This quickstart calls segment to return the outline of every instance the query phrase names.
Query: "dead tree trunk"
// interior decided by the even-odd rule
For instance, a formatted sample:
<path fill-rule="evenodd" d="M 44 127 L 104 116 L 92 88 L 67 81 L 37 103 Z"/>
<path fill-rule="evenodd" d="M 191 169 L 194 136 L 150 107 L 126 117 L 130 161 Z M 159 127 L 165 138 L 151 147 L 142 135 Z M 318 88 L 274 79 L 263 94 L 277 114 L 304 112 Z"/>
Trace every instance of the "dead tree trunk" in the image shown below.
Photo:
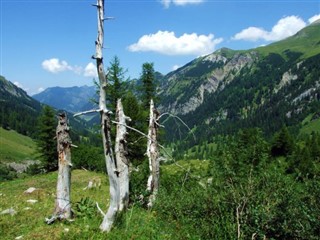
<path fill-rule="evenodd" d="M 119 176 L 119 185 L 120 189 L 119 212 L 128 207 L 129 199 L 129 162 L 127 158 L 127 145 L 126 136 L 127 134 L 126 121 L 131 119 L 124 114 L 121 99 L 118 99 L 117 103 L 116 118 L 117 123 L 116 139 L 115 148 L 116 158 L 118 166 Z"/>
<path fill-rule="evenodd" d="M 67 219 L 71 218 L 71 201 L 70 203 L 71 169 L 72 166 L 71 161 L 71 150 L 70 152 L 71 144 L 71 140 L 69 134 L 69 128 L 67 124 L 67 117 L 65 113 L 61 113 L 59 116 L 59 120 L 58 125 L 56 131 L 57 142 L 58 160 L 58 170 L 57 191 L 54 214 L 50 219 L 46 219 L 47 224 L 51 224 L 57 219 L 61 220 L 62 219 Z"/>
<path fill-rule="evenodd" d="M 119 184 L 117 164 L 113 154 L 112 147 L 111 137 L 110 133 L 111 128 L 110 123 L 110 114 L 106 107 L 106 96 L 107 80 L 104 69 L 102 51 L 103 47 L 104 27 L 104 0 L 98 0 L 96 5 L 98 14 L 98 34 L 96 42 L 96 54 L 95 56 L 100 86 L 99 109 L 101 117 L 101 132 L 103 140 L 104 154 L 106 163 L 107 171 L 109 178 L 110 199 L 109 208 L 107 212 L 104 217 L 102 224 L 100 226 L 101 231 L 110 231 L 114 221 L 116 215 L 119 209 Z"/>
<path fill-rule="evenodd" d="M 150 105 L 149 126 L 148 133 L 147 154 L 149 161 L 149 166 L 150 174 L 148 180 L 147 186 L 147 190 L 151 192 L 151 194 L 149 198 L 148 207 L 152 207 L 158 191 L 159 187 L 159 155 L 157 139 L 158 130 L 159 124 L 158 126 L 157 120 L 159 116 L 159 112 L 155 109 L 154 104 L 152 99 L 151 98 Z"/>

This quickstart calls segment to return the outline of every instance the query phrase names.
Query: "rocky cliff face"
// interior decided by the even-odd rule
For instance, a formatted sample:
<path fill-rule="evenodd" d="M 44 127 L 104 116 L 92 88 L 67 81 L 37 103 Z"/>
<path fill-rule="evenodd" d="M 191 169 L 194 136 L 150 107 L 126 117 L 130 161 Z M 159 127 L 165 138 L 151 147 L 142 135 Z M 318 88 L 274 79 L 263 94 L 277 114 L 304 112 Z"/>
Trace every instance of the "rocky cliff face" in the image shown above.
<path fill-rule="evenodd" d="M 247 53 L 236 52 L 228 49 L 222 49 L 203 57 L 201 57 L 190 63 L 180 69 L 172 74 L 168 75 L 165 79 L 164 88 L 160 92 L 160 97 L 167 100 L 158 108 L 164 112 L 169 112 L 175 114 L 184 115 L 197 109 L 204 101 L 206 93 L 207 95 L 222 89 L 233 80 L 236 75 L 245 67 L 250 67 L 254 61 L 258 60 L 258 54 L 254 51 Z M 226 56 L 227 53 L 232 56 Z M 175 95 L 173 98 L 171 94 Z"/>

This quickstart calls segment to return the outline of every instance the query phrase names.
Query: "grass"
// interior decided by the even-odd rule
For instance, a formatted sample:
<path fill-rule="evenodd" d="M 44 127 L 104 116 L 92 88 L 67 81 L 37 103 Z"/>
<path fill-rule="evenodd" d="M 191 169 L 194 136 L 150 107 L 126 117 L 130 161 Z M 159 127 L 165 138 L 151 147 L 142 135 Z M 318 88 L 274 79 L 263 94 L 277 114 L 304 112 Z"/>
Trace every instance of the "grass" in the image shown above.
<path fill-rule="evenodd" d="M 50 217 L 54 210 L 56 191 L 57 172 L 51 173 L 17 179 L 0 183 L 0 212 L 9 208 L 13 208 L 17 213 L 13 216 L 6 214 L 0 216 L 0 239 L 14 239 L 20 236 L 24 239 L 78 239 L 143 239 L 184 239 L 183 226 L 177 221 L 170 221 L 162 219 L 155 210 L 147 210 L 141 207 L 138 202 L 132 204 L 127 211 L 118 217 L 114 226 L 110 233 L 102 233 L 99 228 L 103 218 L 95 206 L 93 215 L 82 215 L 75 216 L 74 221 L 70 222 L 66 221 L 56 222 L 51 225 L 47 225 L 44 221 L 46 217 Z M 93 203 L 98 202 L 101 209 L 105 212 L 107 211 L 109 196 L 109 189 L 107 176 L 103 173 L 98 173 L 81 170 L 73 170 L 72 173 L 71 185 L 72 189 L 71 193 L 72 209 L 76 209 L 76 203 L 85 198 L 90 198 Z M 177 164 L 163 165 L 161 170 L 173 175 L 179 171 L 186 171 L 190 168 L 198 172 L 207 169 L 208 161 L 191 160 L 189 161 L 178 161 Z M 98 179 L 99 177 L 101 181 L 101 187 L 96 189 L 84 190 L 90 179 Z M 29 194 L 24 193 L 29 187 L 35 187 L 37 190 Z M 38 200 L 33 204 L 26 202 L 31 199 Z"/>
<path fill-rule="evenodd" d="M 6 130 L 2 128 L 0 128 L 0 162 L 21 162 L 24 160 L 29 160 L 34 158 L 34 152 L 36 148 L 36 143 L 29 137 L 20 134 L 12 130 Z"/>
<path fill-rule="evenodd" d="M 99 225 L 95 226 L 91 226 L 89 219 L 81 219 L 81 221 L 69 222 L 61 222 L 51 225 L 46 225 L 44 221 L 46 217 L 50 217 L 54 210 L 55 198 L 56 190 L 57 172 L 29 177 L 0 183 L 0 212 L 9 208 L 13 208 L 17 213 L 13 216 L 6 214 L 0 216 L 0 239 L 14 239 L 19 236 L 23 236 L 23 239 L 61 239 L 62 236 L 68 236 L 68 231 L 73 234 L 82 231 L 82 228 L 89 230 L 93 228 L 97 229 Z M 108 192 L 109 192 L 106 175 L 101 173 L 97 173 L 81 170 L 74 170 L 72 173 L 72 186 L 71 197 L 73 206 L 83 198 L 89 197 L 95 202 L 97 201 L 102 209 L 106 210 L 107 206 Z M 102 183 L 100 189 L 83 190 L 91 178 L 100 178 Z M 35 187 L 37 190 L 29 194 L 23 192 L 31 187 Z M 38 200 L 33 204 L 26 202 L 31 199 Z"/>
<path fill-rule="evenodd" d="M 312 119 L 312 115 L 309 115 L 302 123 L 303 126 L 302 127 L 300 130 L 300 134 L 311 134 L 312 132 L 316 132 L 320 133 L 320 118 L 313 120 Z"/>

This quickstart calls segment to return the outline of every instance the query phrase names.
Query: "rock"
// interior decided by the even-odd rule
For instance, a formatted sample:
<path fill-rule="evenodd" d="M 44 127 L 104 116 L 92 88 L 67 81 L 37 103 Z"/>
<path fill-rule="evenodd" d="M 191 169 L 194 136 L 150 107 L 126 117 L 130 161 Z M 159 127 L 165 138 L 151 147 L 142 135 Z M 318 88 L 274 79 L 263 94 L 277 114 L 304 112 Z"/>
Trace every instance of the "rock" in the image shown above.
<path fill-rule="evenodd" d="M 29 166 L 30 166 L 34 164 L 40 164 L 40 161 L 36 160 L 27 160 L 21 163 L 18 163 L 14 162 L 6 164 L 8 166 L 14 169 L 16 172 L 21 173 L 25 172 Z"/>
<path fill-rule="evenodd" d="M 27 201 L 27 202 L 33 204 L 39 201 L 34 199 L 30 199 L 28 200 Z"/>
<path fill-rule="evenodd" d="M 12 208 L 8 208 L 10 209 L 7 209 L 1 212 L 0 215 L 9 214 L 12 216 L 16 214 L 17 212 Z"/>
<path fill-rule="evenodd" d="M 32 187 L 28 188 L 25 192 L 24 190 L 24 193 L 29 194 L 36 190 L 36 188 Z"/>

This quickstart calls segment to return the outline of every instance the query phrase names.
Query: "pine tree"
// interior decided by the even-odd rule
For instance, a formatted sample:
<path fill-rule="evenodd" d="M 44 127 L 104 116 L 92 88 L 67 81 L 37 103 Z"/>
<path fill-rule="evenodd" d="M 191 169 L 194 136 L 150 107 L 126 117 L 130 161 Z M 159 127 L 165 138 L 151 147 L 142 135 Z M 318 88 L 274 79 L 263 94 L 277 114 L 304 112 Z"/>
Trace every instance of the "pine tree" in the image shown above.
<path fill-rule="evenodd" d="M 283 126 L 279 133 L 275 134 L 271 148 L 272 157 L 273 156 L 275 157 L 280 156 L 287 156 L 293 152 L 294 148 L 294 143 L 293 138 L 290 134 L 287 128 L 288 127 Z"/>
<path fill-rule="evenodd" d="M 140 105 L 137 98 L 131 91 L 128 91 L 123 99 L 123 103 L 124 113 L 132 119 L 128 124 L 129 126 L 139 130 L 143 132 L 147 132 L 147 122 L 144 113 L 143 109 Z M 142 138 L 140 134 L 134 131 L 130 131 L 128 135 L 128 142 L 130 143 L 128 146 L 128 157 L 133 164 L 136 165 L 140 164 L 145 158 L 145 153 L 146 139 Z"/>
<path fill-rule="evenodd" d="M 108 101 L 110 104 L 109 106 L 110 110 L 114 112 L 116 108 L 117 100 L 121 98 L 122 97 L 124 92 L 123 87 L 123 82 L 125 79 L 125 75 L 126 71 L 120 66 L 120 59 L 116 56 L 114 56 L 110 63 L 110 67 L 108 69 L 109 73 L 107 77 L 108 77 L 108 84 L 109 84 L 107 92 Z"/>
<path fill-rule="evenodd" d="M 44 106 L 41 114 L 38 119 L 38 139 L 37 141 L 38 151 L 40 155 L 40 158 L 46 171 L 52 171 L 56 170 L 58 165 L 57 163 L 58 159 L 56 143 L 55 137 L 56 133 L 56 121 L 54 112 L 52 108 L 48 106 Z"/>
<path fill-rule="evenodd" d="M 155 102 L 155 82 L 155 73 L 153 63 L 144 63 L 142 67 L 141 82 L 142 80 L 142 100 L 143 106 L 147 109 L 149 109 L 150 100 L 153 99 Z"/>

